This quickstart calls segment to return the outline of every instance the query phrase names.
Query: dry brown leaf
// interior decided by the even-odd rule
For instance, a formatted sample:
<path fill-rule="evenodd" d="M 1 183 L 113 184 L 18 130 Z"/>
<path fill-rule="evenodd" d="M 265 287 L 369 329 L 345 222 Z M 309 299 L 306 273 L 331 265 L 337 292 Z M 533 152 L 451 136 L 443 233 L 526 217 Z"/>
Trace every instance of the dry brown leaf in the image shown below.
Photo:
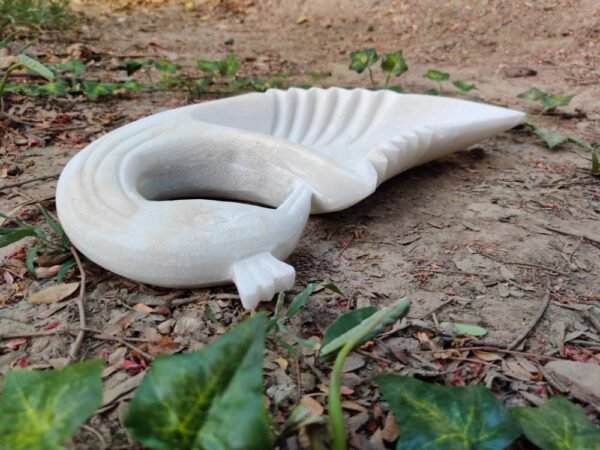
<path fill-rule="evenodd" d="M 323 415 L 324 411 L 324 407 L 316 400 L 313 397 L 306 395 L 301 398 L 300 403 L 302 404 L 310 410 L 313 414 L 318 415 Z"/>
<path fill-rule="evenodd" d="M 114 336 L 123 332 L 135 321 L 139 314 L 124 313 L 106 327 L 102 332 L 109 335 Z"/>
<path fill-rule="evenodd" d="M 35 268 L 35 272 L 36 276 L 38 279 L 42 279 L 52 277 L 57 275 L 60 270 L 61 265 L 53 265 L 55 266 L 47 267 L 39 267 Z"/>
<path fill-rule="evenodd" d="M 134 310 L 145 313 L 150 314 L 154 312 L 154 309 L 151 307 L 142 303 L 139 303 L 133 306 L 133 308 Z"/>
<path fill-rule="evenodd" d="M 523 381 L 531 381 L 532 377 L 530 373 L 521 366 L 515 361 L 507 361 L 505 360 L 502 362 L 504 374 L 515 379 Z"/>
<path fill-rule="evenodd" d="M 285 359 L 282 357 L 278 357 L 276 360 L 277 364 L 285 371 L 286 371 L 289 364 L 289 362 Z"/>
<path fill-rule="evenodd" d="M 52 304 L 65 299 L 74 293 L 79 288 L 79 282 L 72 283 L 65 283 L 48 287 L 43 289 L 28 296 L 28 301 L 33 304 Z"/>
<path fill-rule="evenodd" d="M 389 413 L 386 417 L 383 429 L 382 430 L 382 437 L 384 441 L 391 442 L 395 442 L 399 435 L 399 430 L 396 419 L 392 413 Z"/>
<path fill-rule="evenodd" d="M 355 402 L 351 401 L 342 401 L 341 405 L 343 409 L 355 411 L 360 412 L 364 412 L 369 411 L 365 407 Z"/>
<path fill-rule="evenodd" d="M 499 360 L 503 359 L 502 358 L 499 354 L 492 352 L 482 351 L 478 350 L 474 350 L 473 353 L 477 358 L 487 362 L 491 362 Z"/>

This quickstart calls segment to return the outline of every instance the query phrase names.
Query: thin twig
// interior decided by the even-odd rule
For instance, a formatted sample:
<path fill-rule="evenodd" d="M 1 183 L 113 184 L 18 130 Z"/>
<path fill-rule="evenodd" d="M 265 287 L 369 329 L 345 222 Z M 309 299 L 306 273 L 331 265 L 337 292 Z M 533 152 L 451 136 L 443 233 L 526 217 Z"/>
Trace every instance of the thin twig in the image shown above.
<path fill-rule="evenodd" d="M 585 232 L 581 232 L 574 230 L 567 230 L 553 227 L 547 225 L 545 228 L 551 231 L 561 234 L 587 240 L 588 241 L 595 244 L 600 244 L 600 237 L 597 237 Z"/>
<path fill-rule="evenodd" d="M 550 280 L 548 277 L 547 282 L 547 287 L 546 292 L 541 305 L 536 315 L 527 328 L 508 345 L 507 349 L 512 350 L 520 344 L 527 336 L 542 318 L 548 306 L 550 297 Z"/>
<path fill-rule="evenodd" d="M 69 334 L 76 335 L 81 329 L 78 328 L 74 329 L 59 329 L 44 331 L 24 332 L 8 333 L 0 335 L 0 340 L 23 338 L 31 338 L 52 336 L 62 334 Z M 119 342 L 123 341 L 141 343 L 154 343 L 155 341 L 143 338 L 118 337 L 105 334 L 99 330 L 88 328 L 84 328 L 83 331 L 90 333 L 91 338 L 102 340 Z"/>
<path fill-rule="evenodd" d="M 22 181 L 13 183 L 11 183 L 0 186 L 0 191 L 11 188 L 23 186 L 23 185 L 39 181 L 42 181 L 48 179 L 57 178 L 60 176 L 60 172 L 55 174 L 42 176 Z"/>
<path fill-rule="evenodd" d="M 150 361 L 154 359 L 152 355 L 140 349 L 131 343 L 124 339 L 114 336 L 107 335 L 103 334 L 97 334 L 92 337 L 95 339 L 110 341 L 114 341 L 119 343 L 138 353 L 146 359 Z"/>
<path fill-rule="evenodd" d="M 493 346 L 473 346 L 469 347 L 463 347 L 449 348 L 442 350 L 430 350 L 418 351 L 414 353 L 439 353 L 450 350 L 463 351 L 482 351 L 502 353 L 514 355 L 519 355 L 527 357 L 543 359 L 548 360 L 561 360 L 561 358 L 557 358 L 552 356 L 547 355 L 543 355 L 526 352 L 511 350 L 500 348 Z"/>
<path fill-rule="evenodd" d="M 80 289 L 79 296 L 77 300 L 78 310 L 79 314 L 80 330 L 79 330 L 75 340 L 72 345 L 69 352 L 69 359 L 75 360 L 76 358 L 85 336 L 86 320 L 86 315 L 84 306 L 86 286 L 86 274 L 76 249 L 71 245 L 71 252 L 75 260 L 80 273 Z"/>
<path fill-rule="evenodd" d="M 554 268 L 548 266 L 537 264 L 520 262 L 512 261 L 505 261 L 492 256 L 488 254 L 482 252 L 478 252 L 479 255 L 483 256 L 502 264 L 509 265 L 514 265 L 526 267 L 537 268 L 537 269 L 551 271 L 551 272 L 565 276 L 562 272 Z"/>
<path fill-rule="evenodd" d="M 0 111 L 0 116 L 1 116 L 10 121 L 21 125 L 30 126 L 35 126 L 39 123 L 35 122 L 32 122 L 23 120 L 13 116 L 3 111 Z"/>

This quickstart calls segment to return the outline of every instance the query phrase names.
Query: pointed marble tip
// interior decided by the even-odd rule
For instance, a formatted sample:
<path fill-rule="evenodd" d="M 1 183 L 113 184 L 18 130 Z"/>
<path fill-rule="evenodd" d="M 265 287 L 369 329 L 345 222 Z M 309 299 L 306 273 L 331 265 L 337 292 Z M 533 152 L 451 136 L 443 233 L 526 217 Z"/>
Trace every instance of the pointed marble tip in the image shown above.
<path fill-rule="evenodd" d="M 238 290 L 241 301 L 245 309 L 250 310 L 254 310 L 257 306 L 259 302 L 271 300 L 276 293 L 288 290 L 293 287 L 295 279 L 295 271 L 293 267 L 279 260 L 267 252 L 265 252 L 247 258 L 235 263 L 232 269 L 232 278 Z"/>

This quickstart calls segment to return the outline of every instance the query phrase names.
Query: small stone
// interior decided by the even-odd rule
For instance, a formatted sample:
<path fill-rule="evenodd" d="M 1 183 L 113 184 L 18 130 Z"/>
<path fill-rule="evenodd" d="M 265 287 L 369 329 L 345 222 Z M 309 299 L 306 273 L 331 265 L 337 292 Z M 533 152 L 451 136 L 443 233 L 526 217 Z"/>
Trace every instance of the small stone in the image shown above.
<path fill-rule="evenodd" d="M 303 391 L 308 392 L 310 392 L 314 390 L 316 383 L 316 378 L 312 373 L 308 372 L 302 372 L 300 377 L 300 381 Z"/>
<path fill-rule="evenodd" d="M 498 292 L 500 297 L 505 298 L 509 297 L 510 296 L 510 292 L 505 285 L 502 284 L 498 286 Z"/>
<path fill-rule="evenodd" d="M 170 334 L 171 331 L 175 322 L 173 319 L 168 319 L 158 325 L 158 330 L 161 334 L 166 335 Z"/>
<path fill-rule="evenodd" d="M 600 380 L 600 365 L 591 363 L 585 363 L 573 361 L 560 360 L 558 361 L 552 361 L 544 366 L 548 375 L 554 378 L 566 387 L 570 392 L 572 396 L 584 402 L 592 404 L 597 407 L 600 407 L 600 383 L 597 381 Z"/>
<path fill-rule="evenodd" d="M 224 41 L 224 45 L 231 46 L 234 44 L 234 40 L 233 38 L 229 38 Z"/>

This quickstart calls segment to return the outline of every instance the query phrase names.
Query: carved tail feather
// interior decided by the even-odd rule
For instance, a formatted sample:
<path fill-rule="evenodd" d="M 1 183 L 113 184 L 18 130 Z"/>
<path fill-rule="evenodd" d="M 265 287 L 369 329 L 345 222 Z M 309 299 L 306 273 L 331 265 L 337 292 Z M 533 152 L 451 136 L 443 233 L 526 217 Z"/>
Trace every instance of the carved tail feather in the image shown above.
<path fill-rule="evenodd" d="M 238 290 L 241 301 L 245 309 L 253 311 L 261 300 L 272 299 L 276 293 L 288 290 L 293 287 L 295 279 L 295 271 L 293 267 L 279 260 L 269 253 L 265 252 L 244 259 L 234 264 L 232 268 L 232 278 Z"/>

